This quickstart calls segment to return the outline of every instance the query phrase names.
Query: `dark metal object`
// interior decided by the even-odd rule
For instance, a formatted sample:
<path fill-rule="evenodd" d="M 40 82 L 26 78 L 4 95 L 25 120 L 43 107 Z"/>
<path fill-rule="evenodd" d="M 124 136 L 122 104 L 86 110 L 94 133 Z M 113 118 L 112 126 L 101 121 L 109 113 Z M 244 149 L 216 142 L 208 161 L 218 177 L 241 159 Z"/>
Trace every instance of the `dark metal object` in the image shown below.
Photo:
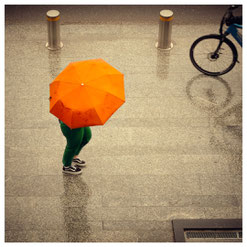
<path fill-rule="evenodd" d="M 56 10 L 49 10 L 46 14 L 47 18 L 48 36 L 48 42 L 46 43 L 46 47 L 50 50 L 58 50 L 62 48 L 63 46 L 63 44 L 60 40 L 60 12 Z"/>
<path fill-rule="evenodd" d="M 195 241 L 202 242 L 201 238 L 205 242 L 220 242 L 218 241 L 227 242 L 229 239 L 229 242 L 242 242 L 242 219 L 178 219 L 176 220 L 172 220 L 173 230 L 174 232 L 175 242 L 188 242 L 188 238 L 194 237 L 193 243 Z"/>

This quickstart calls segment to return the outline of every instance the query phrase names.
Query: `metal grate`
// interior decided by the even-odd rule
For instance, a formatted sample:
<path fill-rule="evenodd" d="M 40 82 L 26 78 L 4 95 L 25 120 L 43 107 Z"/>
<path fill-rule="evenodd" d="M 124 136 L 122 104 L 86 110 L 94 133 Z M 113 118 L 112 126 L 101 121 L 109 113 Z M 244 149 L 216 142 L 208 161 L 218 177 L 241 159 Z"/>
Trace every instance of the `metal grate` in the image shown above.
<path fill-rule="evenodd" d="M 174 234 L 174 238 L 175 242 L 242 242 L 242 219 L 174 219 L 172 221 Z"/>
<path fill-rule="evenodd" d="M 241 239 L 242 237 L 242 231 L 240 230 L 236 230 L 230 231 L 232 230 L 227 231 L 223 230 L 188 230 L 184 232 L 185 234 L 185 238 L 189 240 L 192 239 Z"/>

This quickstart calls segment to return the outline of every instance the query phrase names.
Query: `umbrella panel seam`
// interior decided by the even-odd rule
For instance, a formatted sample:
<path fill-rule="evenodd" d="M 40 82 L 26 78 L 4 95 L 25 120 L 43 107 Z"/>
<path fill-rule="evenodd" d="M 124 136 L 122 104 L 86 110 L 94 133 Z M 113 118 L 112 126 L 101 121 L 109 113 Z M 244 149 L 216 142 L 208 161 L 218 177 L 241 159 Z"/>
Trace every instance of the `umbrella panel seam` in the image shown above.
<path fill-rule="evenodd" d="M 124 75 L 120 72 L 118 73 L 105 74 L 97 78 L 92 79 L 88 81 L 84 81 L 87 83 L 91 82 L 92 81 L 100 79 L 103 77 L 113 75 L 120 75 L 118 76 Z"/>
<path fill-rule="evenodd" d="M 104 89 L 100 89 L 91 85 L 85 84 L 82 86 L 89 87 L 95 89 L 99 91 L 106 92 L 111 95 L 115 97 L 124 101 L 125 103 L 125 99 L 123 99 L 119 97 L 108 91 L 104 91 Z M 125 98 L 125 95 L 124 96 Z"/>
<path fill-rule="evenodd" d="M 104 122 L 106 121 L 104 121 L 100 118 L 100 114 L 98 114 L 99 108 L 98 110 L 98 106 L 96 107 L 94 107 L 94 108 L 97 113 L 97 114 L 102 122 L 102 123 Z M 110 95 L 115 98 L 116 98 L 121 101 L 122 101 L 122 102 L 121 106 L 125 101 L 126 100 L 123 100 L 117 97 L 116 96 L 109 93 L 108 94 Z M 111 115 L 114 115 L 112 114 L 118 110 L 118 108 L 113 112 L 112 113 L 110 116 L 109 115 L 107 119 L 109 119 Z"/>
<path fill-rule="evenodd" d="M 89 102 L 90 100 L 90 104 L 94 107 L 90 108 L 94 110 L 96 114 L 98 119 L 100 120 L 101 124 L 103 124 L 103 122 L 98 113 L 96 110 L 96 106 L 95 105 L 90 99 L 91 98 L 89 94 L 88 94 L 86 90 L 84 90 L 84 92 L 88 97 Z M 65 106 L 63 106 L 69 109 L 71 109 L 72 113 L 72 117 L 74 113 L 72 112 L 78 110 L 75 108 L 70 108 L 72 107 L 69 108 Z M 72 91 L 79 90 L 77 88 L 73 90 L 69 93 L 72 93 Z M 87 87 L 87 85 L 82 86 L 85 87 Z M 72 118 L 71 120 L 71 126 L 72 124 Z M 81 86 L 79 85 L 78 85 L 79 87 Z M 64 96 L 66 96 L 65 94 Z M 95 88 L 94 89 L 95 91 Z"/>

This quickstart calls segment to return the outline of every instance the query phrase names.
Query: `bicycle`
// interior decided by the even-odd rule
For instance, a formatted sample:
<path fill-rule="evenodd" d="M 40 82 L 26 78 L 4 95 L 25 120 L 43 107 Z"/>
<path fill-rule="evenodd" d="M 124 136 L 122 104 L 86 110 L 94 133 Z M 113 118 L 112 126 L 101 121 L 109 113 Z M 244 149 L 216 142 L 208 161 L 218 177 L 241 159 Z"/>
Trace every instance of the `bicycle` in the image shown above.
<path fill-rule="evenodd" d="M 220 25 L 219 34 L 211 34 L 203 36 L 194 41 L 190 49 L 190 59 L 195 68 L 201 72 L 207 75 L 213 76 L 217 76 L 225 74 L 232 70 L 238 60 L 238 53 L 236 48 L 232 41 L 227 38 L 230 33 L 242 48 L 242 36 L 238 29 L 242 29 L 242 25 L 230 22 L 234 17 L 232 13 L 234 9 L 238 8 L 238 6 L 230 6 L 227 10 L 222 19 Z M 228 27 L 226 31 L 222 30 L 225 23 Z"/>

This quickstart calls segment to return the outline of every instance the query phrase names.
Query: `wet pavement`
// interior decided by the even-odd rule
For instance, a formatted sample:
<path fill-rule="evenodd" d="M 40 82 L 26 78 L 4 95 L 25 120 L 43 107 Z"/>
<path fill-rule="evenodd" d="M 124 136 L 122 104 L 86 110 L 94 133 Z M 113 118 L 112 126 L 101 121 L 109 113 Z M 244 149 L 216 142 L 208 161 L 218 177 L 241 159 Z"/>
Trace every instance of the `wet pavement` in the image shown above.
<path fill-rule="evenodd" d="M 7 6 L 5 28 L 5 204 L 5 242 L 174 242 L 171 219 L 229 219 L 242 218 L 242 49 L 235 43 L 240 56 L 239 61 L 231 72 L 219 77 L 204 76 L 194 68 L 189 59 L 189 48 L 193 41 L 204 34 L 217 33 L 220 20 L 227 6 L 83 6 L 34 6 Z M 102 58 L 125 74 L 125 86 L 126 102 L 104 126 L 92 127 L 92 140 L 81 153 L 81 158 L 86 159 L 87 165 L 81 176 L 62 175 L 62 155 L 66 143 L 56 118 L 49 113 L 49 83 L 72 61 L 77 61 L 94 58 Z M 163 9 L 174 10 L 174 19 L 172 34 L 173 50 L 167 51 L 157 50 L 155 46 L 158 36 L 159 11 Z M 58 9 L 61 13 L 61 37 L 64 47 L 58 51 L 49 51 L 45 46 L 47 39 L 46 12 L 51 9 Z"/>

